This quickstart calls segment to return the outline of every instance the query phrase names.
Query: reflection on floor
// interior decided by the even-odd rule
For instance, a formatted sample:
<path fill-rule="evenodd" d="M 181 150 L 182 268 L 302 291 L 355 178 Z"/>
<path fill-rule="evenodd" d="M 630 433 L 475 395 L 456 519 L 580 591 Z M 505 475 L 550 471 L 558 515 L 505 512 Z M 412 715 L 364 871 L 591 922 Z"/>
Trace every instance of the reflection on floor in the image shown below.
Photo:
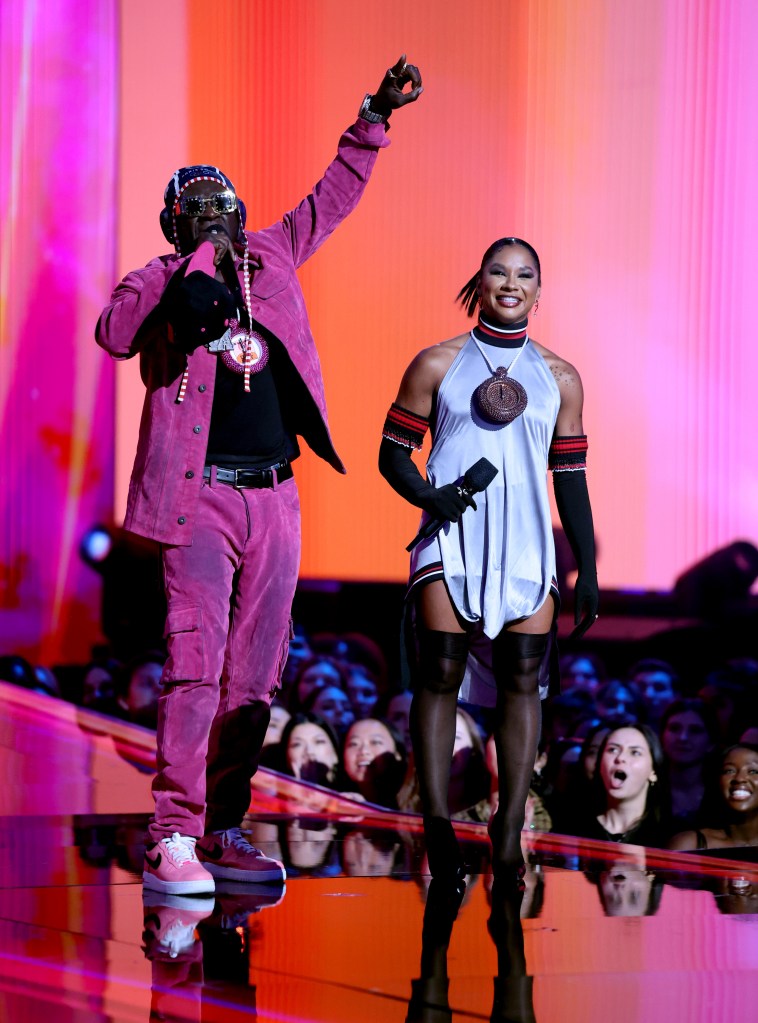
<path fill-rule="evenodd" d="M 748 862 L 669 854 L 547 836 L 527 840 L 530 864 L 524 894 L 494 886 L 487 865 L 487 841 L 481 825 L 461 827 L 472 872 L 462 900 L 428 882 L 417 818 L 389 814 L 262 772 L 256 783 L 248 826 L 259 847 L 286 860 L 286 886 L 219 884 L 215 898 L 143 896 L 140 876 L 153 750 L 152 735 L 39 695 L 0 685 L 0 813 L 0 1020 L 10 1023 L 156 1023 L 160 1021 L 207 1023 L 254 1019 L 301 1023 L 475 1020 L 568 1023 L 613 1019 L 614 1023 L 723 1023 L 754 1018 L 758 980 L 758 865 Z"/>

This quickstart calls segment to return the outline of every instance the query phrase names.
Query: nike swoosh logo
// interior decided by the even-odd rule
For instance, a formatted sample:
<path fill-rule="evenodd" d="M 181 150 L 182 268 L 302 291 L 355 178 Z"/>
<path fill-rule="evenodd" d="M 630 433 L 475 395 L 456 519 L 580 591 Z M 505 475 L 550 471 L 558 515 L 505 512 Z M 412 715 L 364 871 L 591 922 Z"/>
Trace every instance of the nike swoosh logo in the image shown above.
<path fill-rule="evenodd" d="M 147 862 L 152 869 L 157 870 L 162 860 L 162 856 L 159 851 L 153 859 L 146 851 L 145 858 Z"/>
<path fill-rule="evenodd" d="M 213 860 L 219 860 L 222 856 L 224 851 L 222 846 L 216 843 L 211 849 L 204 846 L 200 846 L 200 850 L 203 857 Z"/>

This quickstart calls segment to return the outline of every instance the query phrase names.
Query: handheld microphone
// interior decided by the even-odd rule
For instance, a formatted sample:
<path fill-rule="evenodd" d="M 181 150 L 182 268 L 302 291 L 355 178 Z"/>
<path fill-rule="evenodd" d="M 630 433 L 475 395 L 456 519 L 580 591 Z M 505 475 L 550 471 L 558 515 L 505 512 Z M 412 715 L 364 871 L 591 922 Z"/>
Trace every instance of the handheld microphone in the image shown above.
<path fill-rule="evenodd" d="M 486 458 L 481 458 L 467 470 L 458 489 L 461 496 L 469 496 L 484 491 L 498 473 L 498 469 Z M 445 524 L 447 520 L 443 519 L 431 519 L 420 529 L 416 536 L 405 549 L 410 552 L 421 542 L 434 536 Z"/>

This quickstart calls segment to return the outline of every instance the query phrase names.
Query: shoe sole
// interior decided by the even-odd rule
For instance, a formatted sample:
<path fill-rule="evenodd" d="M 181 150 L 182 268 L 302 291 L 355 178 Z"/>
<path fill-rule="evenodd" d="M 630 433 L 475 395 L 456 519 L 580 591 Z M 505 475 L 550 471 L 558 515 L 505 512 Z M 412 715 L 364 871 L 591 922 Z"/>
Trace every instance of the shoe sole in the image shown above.
<path fill-rule="evenodd" d="M 212 894 L 215 890 L 215 883 L 212 876 L 206 880 L 170 882 L 162 880 L 147 871 L 143 871 L 143 885 L 153 891 L 173 895 Z"/>
<path fill-rule="evenodd" d="M 247 870 L 239 868 L 228 867 L 205 860 L 203 860 L 203 867 L 216 878 L 244 882 L 251 884 L 271 882 L 282 882 L 286 880 L 286 871 L 282 865 L 275 868 Z"/>
<path fill-rule="evenodd" d="M 261 883 L 253 882 L 244 883 L 218 878 L 216 885 L 216 896 L 220 898 L 224 896 L 242 895 L 255 897 L 256 896 L 266 900 L 259 908 L 268 908 L 279 904 L 283 899 L 286 893 L 286 885 L 280 880 L 278 888 L 276 882 Z"/>
<path fill-rule="evenodd" d="M 143 907 L 170 908 L 192 912 L 205 912 L 207 916 L 213 911 L 214 903 L 207 895 L 212 893 L 202 894 L 196 897 L 186 894 L 170 894 L 152 889 L 145 884 L 143 888 Z"/>

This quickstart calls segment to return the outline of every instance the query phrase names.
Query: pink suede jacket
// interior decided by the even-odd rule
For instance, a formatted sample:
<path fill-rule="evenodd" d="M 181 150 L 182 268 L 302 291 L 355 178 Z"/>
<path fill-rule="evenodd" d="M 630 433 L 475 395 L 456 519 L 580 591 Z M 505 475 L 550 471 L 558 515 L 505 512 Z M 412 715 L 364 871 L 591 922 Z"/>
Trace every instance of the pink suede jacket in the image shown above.
<path fill-rule="evenodd" d="M 140 355 L 141 375 L 147 391 L 141 419 L 137 451 L 129 488 L 125 528 L 163 543 L 188 546 L 192 539 L 207 445 L 215 381 L 216 358 L 202 346 L 186 357 L 170 340 L 170 328 L 158 305 L 171 276 L 190 258 L 170 255 L 156 258 L 143 268 L 129 273 L 116 288 L 96 327 L 96 342 L 118 360 Z M 296 270 L 355 207 L 366 186 L 379 149 L 389 144 L 383 124 L 373 124 L 359 118 L 341 137 L 337 155 L 311 193 L 279 222 L 259 232 L 247 232 L 250 251 L 252 316 L 282 341 L 314 404 L 314 428 L 303 439 L 339 472 L 346 472 L 329 435 L 321 368 Z M 176 401 L 185 364 L 190 372 L 184 401 Z M 238 270 L 242 287 L 241 261 Z"/>

